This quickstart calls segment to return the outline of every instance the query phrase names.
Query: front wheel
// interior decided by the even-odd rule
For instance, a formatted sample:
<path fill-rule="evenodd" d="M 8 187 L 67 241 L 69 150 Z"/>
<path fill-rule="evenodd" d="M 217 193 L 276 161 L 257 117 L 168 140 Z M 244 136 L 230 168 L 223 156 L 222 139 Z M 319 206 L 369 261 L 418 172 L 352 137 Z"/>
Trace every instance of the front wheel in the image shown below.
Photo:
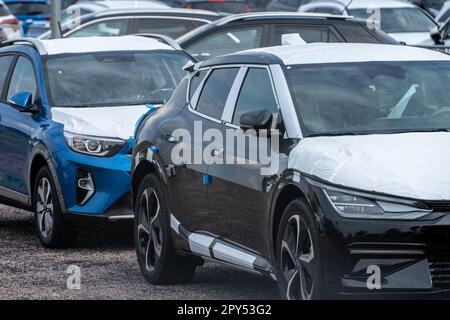
<path fill-rule="evenodd" d="M 58 198 L 52 176 L 48 167 L 44 166 L 39 171 L 36 177 L 34 188 L 33 199 L 34 204 L 35 222 L 39 239 L 43 246 L 49 248 L 61 248 L 66 247 L 76 239 L 76 232 L 75 228 L 63 219 L 63 215 L 60 207 Z"/>
<path fill-rule="evenodd" d="M 277 241 L 277 251 L 278 275 L 279 287 L 282 298 L 292 300 L 310 300 L 324 298 L 324 271 L 323 264 L 321 260 L 322 255 L 319 236 L 317 229 L 313 221 L 312 215 L 307 205 L 301 200 L 294 200 L 288 205 L 283 214 L 278 232 Z"/>
<path fill-rule="evenodd" d="M 154 174 L 149 174 L 141 182 L 137 196 L 135 206 L 135 246 L 138 262 L 142 273 L 144 277 L 149 283 L 159 285 L 164 284 L 183 283 L 189 281 L 192 277 L 195 271 L 197 265 L 194 260 L 187 257 L 180 256 L 175 253 L 171 237 L 170 218 L 166 192 L 158 177 Z"/>

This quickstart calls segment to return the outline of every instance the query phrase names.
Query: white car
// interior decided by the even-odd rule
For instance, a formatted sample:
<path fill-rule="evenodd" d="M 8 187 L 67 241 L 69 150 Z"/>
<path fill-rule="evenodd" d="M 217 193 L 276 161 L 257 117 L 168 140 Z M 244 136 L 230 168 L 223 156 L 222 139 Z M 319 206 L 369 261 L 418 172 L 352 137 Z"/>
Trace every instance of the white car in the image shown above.
<path fill-rule="evenodd" d="M 418 7 L 406 1 L 392 0 L 354 0 L 350 2 L 350 0 L 338 0 L 334 2 L 330 1 L 319 1 L 300 6 L 299 12 L 323 12 L 338 11 L 341 7 L 341 14 L 380 22 L 373 24 L 382 30 L 398 41 L 413 45 L 420 44 L 430 39 L 430 32 L 439 25 L 431 18 L 431 16 Z"/>
<path fill-rule="evenodd" d="M 20 22 L 11 12 L 4 2 L 0 0 L 0 41 L 6 40 L 10 40 L 18 38 L 22 36 L 22 32 Z"/>
<path fill-rule="evenodd" d="M 441 9 L 437 15 L 436 14 L 435 20 L 440 24 L 442 24 L 446 22 L 450 16 L 450 1 L 446 1 L 442 6 Z"/>

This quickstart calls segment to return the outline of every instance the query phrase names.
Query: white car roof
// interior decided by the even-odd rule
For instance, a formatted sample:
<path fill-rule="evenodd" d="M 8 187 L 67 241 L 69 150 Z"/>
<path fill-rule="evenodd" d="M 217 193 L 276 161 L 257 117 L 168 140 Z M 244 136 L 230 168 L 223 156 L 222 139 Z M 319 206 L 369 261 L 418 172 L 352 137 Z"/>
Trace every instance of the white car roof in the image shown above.
<path fill-rule="evenodd" d="M 349 5 L 348 9 L 362 9 L 371 7 L 386 8 L 414 8 L 415 6 L 410 3 L 406 1 L 392 0 L 355 0 Z"/>
<path fill-rule="evenodd" d="M 78 6 L 95 12 L 104 10 L 109 9 L 138 9 L 136 8 L 144 9 L 142 8 L 149 9 L 158 9 L 171 8 L 168 5 L 160 1 L 155 1 L 108 1 L 86 2 L 80 2 L 75 4 L 74 7 Z"/>
<path fill-rule="evenodd" d="M 382 61 L 450 61 L 450 56 L 443 53 L 431 50 L 413 47 L 397 45 L 366 44 L 334 43 L 312 43 L 308 44 L 290 45 L 256 49 L 245 51 L 248 52 L 264 52 L 273 54 L 279 57 L 285 65 L 314 64 L 345 63 L 359 62 Z"/>
<path fill-rule="evenodd" d="M 67 53 L 101 52 L 116 51 L 138 51 L 161 50 L 176 50 L 169 45 L 168 45 L 155 39 L 138 36 L 122 36 L 118 37 L 78 37 L 58 39 L 40 40 L 48 55 L 53 55 Z"/>

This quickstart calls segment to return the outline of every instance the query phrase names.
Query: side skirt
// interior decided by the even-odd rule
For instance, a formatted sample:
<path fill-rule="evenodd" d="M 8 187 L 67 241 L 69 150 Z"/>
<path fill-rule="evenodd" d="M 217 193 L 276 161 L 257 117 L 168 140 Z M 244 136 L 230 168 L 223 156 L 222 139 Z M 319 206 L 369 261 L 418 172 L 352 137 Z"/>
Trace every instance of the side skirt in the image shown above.
<path fill-rule="evenodd" d="M 217 262 L 226 265 L 249 272 L 258 274 L 264 276 L 268 276 L 276 280 L 275 274 L 271 264 L 262 257 L 249 250 L 209 234 L 200 232 L 191 232 L 184 228 L 178 220 L 171 213 L 171 229 L 180 237 L 188 243 L 190 250 L 192 254 L 200 256 L 206 260 Z"/>

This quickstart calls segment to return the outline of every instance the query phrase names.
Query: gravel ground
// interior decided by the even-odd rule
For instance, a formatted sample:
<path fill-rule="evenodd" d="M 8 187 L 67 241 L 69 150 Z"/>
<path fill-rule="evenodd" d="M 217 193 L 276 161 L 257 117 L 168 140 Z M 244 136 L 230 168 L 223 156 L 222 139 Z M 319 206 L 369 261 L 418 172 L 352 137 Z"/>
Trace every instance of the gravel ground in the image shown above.
<path fill-rule="evenodd" d="M 106 225 L 98 226 L 94 229 L 86 229 L 81 232 L 77 247 L 66 250 L 45 250 L 38 242 L 31 213 L 13 208 L 0 205 L 0 299 L 237 299 L 241 300 L 252 299 L 278 299 L 277 287 L 275 282 L 242 272 L 233 270 L 214 264 L 208 264 L 198 269 L 191 284 L 176 286 L 151 286 L 142 278 L 136 260 L 133 246 L 131 225 Z M 69 265 L 78 265 L 81 269 L 81 290 L 68 290 L 66 284 L 68 276 L 66 272 Z"/>

